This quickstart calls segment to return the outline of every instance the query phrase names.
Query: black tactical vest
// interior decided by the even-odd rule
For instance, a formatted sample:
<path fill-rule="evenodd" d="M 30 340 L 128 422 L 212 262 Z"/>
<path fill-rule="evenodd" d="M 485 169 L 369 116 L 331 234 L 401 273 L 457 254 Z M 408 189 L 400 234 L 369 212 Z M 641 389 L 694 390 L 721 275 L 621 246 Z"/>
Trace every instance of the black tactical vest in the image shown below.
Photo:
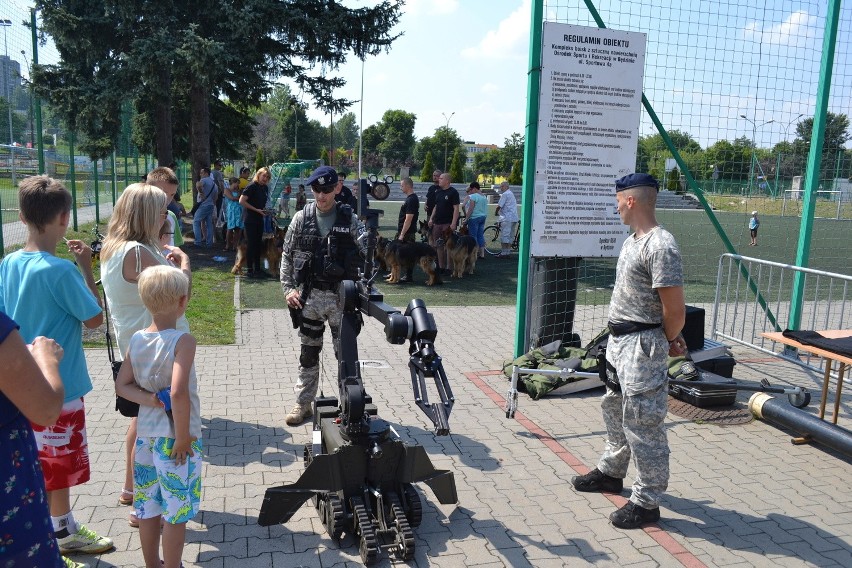
<path fill-rule="evenodd" d="M 316 205 L 314 201 L 303 208 L 303 221 L 300 234 L 295 238 L 295 250 L 311 254 L 311 273 L 317 282 L 339 282 L 343 280 L 357 280 L 360 263 L 357 244 L 351 234 L 352 208 L 348 205 L 338 203 L 335 222 L 325 239 L 320 234 L 316 211 Z"/>

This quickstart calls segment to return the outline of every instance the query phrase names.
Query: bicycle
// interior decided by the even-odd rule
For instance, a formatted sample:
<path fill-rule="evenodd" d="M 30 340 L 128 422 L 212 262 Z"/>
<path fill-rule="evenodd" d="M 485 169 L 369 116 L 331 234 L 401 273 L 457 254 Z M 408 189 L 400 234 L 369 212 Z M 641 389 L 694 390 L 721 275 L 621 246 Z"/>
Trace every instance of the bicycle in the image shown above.
<path fill-rule="evenodd" d="M 492 256 L 496 256 L 502 253 L 502 244 L 500 240 L 500 236 L 502 223 L 507 221 L 499 221 L 495 224 L 484 228 L 485 247 L 485 251 Z M 511 244 L 511 251 L 519 251 L 520 227 L 520 222 L 517 225 L 513 240 Z"/>
<path fill-rule="evenodd" d="M 100 254 L 105 236 L 101 233 L 97 224 L 96 224 L 91 231 L 94 237 L 90 245 L 92 252 L 91 262 L 93 271 L 96 267 L 100 258 Z"/>

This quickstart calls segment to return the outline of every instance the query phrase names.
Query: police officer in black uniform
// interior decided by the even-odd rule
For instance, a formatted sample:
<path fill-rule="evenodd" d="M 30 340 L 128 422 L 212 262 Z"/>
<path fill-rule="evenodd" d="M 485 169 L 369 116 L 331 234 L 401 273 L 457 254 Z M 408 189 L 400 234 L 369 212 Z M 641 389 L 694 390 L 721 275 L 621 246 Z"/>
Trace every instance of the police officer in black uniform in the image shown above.
<path fill-rule="evenodd" d="M 358 239 L 365 231 L 364 226 L 353 212 L 350 205 L 336 202 L 335 197 L 340 191 L 337 172 L 329 166 L 321 166 L 314 171 L 305 183 L 312 189 L 315 202 L 307 204 L 303 210 L 296 213 L 289 227 L 284 242 L 280 278 L 288 307 L 292 310 L 301 310 L 299 333 L 301 348 L 296 404 L 286 418 L 287 425 L 296 426 L 312 415 L 312 403 L 317 393 L 319 380 L 319 362 L 326 320 L 331 329 L 335 350 L 342 310 L 339 301 L 339 287 L 343 280 L 354 280 L 358 278 L 358 270 L 362 263 L 362 254 L 366 252 L 366 239 Z"/>

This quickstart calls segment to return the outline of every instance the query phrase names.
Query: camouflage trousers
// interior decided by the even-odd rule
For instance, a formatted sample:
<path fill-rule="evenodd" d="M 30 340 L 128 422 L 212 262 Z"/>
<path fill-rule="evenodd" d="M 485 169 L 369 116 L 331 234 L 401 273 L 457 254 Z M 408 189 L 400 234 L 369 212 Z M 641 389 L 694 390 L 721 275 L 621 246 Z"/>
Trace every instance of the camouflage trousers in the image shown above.
<path fill-rule="evenodd" d="M 300 363 L 298 373 L 298 382 L 296 386 L 297 397 L 296 402 L 301 405 L 310 405 L 316 396 L 319 384 L 319 357 L 323 344 L 325 325 L 326 320 L 331 330 L 334 351 L 336 356 L 342 310 L 339 304 L 338 291 L 313 290 L 303 309 L 301 326 L 299 330 L 299 336 L 301 343 Z"/>
<path fill-rule="evenodd" d="M 608 388 L 602 399 L 602 412 L 607 431 L 607 439 L 604 452 L 597 467 L 601 472 L 613 477 L 624 478 L 632 456 L 637 472 L 632 489 L 631 501 L 645 508 L 656 508 L 667 487 L 669 476 L 669 449 L 664 422 L 667 412 L 668 392 L 667 365 L 668 343 L 660 328 L 618 337 L 610 337 L 607 348 L 607 358 L 616 368 L 622 392 L 617 393 Z"/>

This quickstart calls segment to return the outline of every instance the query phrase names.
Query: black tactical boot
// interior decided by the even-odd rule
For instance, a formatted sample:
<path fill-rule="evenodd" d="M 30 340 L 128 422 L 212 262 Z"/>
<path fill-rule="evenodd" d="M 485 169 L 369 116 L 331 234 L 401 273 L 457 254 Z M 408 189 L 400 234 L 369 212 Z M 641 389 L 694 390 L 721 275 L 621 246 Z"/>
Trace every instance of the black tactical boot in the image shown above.
<path fill-rule="evenodd" d="M 620 493 L 623 488 L 623 479 L 612 477 L 604 474 L 596 468 L 586 474 L 573 477 L 571 482 L 577 491 L 586 492 L 603 492 Z"/>
<path fill-rule="evenodd" d="M 627 529 L 632 529 L 639 528 L 645 524 L 654 523 L 660 520 L 660 512 L 659 507 L 651 509 L 647 509 L 636 504 L 630 501 L 625 505 L 612 513 L 609 518 L 612 524 L 618 528 Z"/>

